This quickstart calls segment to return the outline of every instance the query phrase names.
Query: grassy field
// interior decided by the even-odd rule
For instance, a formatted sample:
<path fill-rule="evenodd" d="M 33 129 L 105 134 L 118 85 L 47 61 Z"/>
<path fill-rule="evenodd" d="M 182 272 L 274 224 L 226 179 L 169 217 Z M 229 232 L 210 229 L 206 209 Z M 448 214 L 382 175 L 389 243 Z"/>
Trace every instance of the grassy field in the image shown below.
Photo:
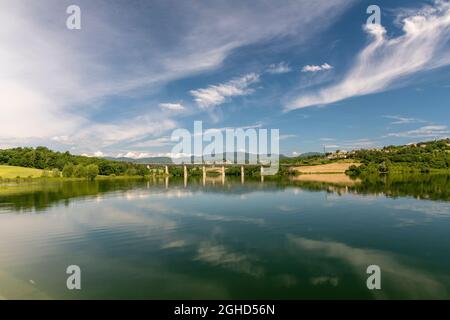
<path fill-rule="evenodd" d="M 4 179 L 13 179 L 17 177 L 26 178 L 31 176 L 33 178 L 41 177 L 42 176 L 42 172 L 43 170 L 31 168 L 20 167 L 10 166 L 0 165 L 0 177 Z"/>
<path fill-rule="evenodd" d="M 294 168 L 293 169 L 302 174 L 309 174 L 330 173 L 345 173 L 346 170 L 352 165 L 359 165 L 358 163 L 346 162 L 337 162 L 333 163 L 320 165 L 308 166 L 298 166 Z"/>

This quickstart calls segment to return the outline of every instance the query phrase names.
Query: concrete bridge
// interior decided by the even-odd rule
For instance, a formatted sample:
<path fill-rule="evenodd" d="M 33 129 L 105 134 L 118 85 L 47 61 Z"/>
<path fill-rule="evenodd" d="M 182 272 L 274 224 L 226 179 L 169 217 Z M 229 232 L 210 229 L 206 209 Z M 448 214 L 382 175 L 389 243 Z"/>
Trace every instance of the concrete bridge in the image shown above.
<path fill-rule="evenodd" d="M 183 174 L 185 181 L 187 181 L 188 173 L 188 167 L 201 167 L 202 169 L 203 180 L 206 181 L 207 169 L 208 168 L 216 169 L 217 172 L 218 170 L 224 182 L 225 178 L 225 167 L 240 167 L 240 171 L 241 181 L 244 182 L 245 176 L 245 167 L 260 167 L 261 179 L 264 182 L 264 167 L 269 167 L 270 164 L 265 165 L 263 164 L 244 164 L 222 163 L 185 163 L 181 164 L 155 163 L 147 164 L 146 165 L 149 170 L 156 167 L 160 168 L 164 168 L 164 172 L 166 176 L 170 175 L 169 168 L 172 167 L 183 167 Z"/>

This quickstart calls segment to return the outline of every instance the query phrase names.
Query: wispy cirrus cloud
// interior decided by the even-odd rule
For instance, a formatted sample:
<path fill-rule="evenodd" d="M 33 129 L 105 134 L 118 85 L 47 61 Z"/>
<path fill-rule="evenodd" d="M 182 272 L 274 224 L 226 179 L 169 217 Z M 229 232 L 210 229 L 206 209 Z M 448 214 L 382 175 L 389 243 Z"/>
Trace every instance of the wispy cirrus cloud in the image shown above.
<path fill-rule="evenodd" d="M 185 108 L 182 104 L 178 103 L 160 103 L 159 106 L 161 109 L 171 111 L 178 111 L 176 112 L 184 111 L 185 109 Z"/>
<path fill-rule="evenodd" d="M 148 115 L 148 114 L 129 119 L 114 122 L 94 123 L 88 122 L 85 127 L 78 131 L 67 135 L 57 136 L 50 138 L 54 141 L 58 142 L 61 146 L 68 147 L 72 147 L 72 150 L 79 150 L 83 145 L 87 153 L 93 150 L 98 150 L 98 148 L 109 149 L 117 145 L 124 144 L 131 146 L 140 141 L 149 137 L 156 137 L 164 133 L 177 127 L 177 122 L 167 118 L 164 118 L 158 115 Z M 159 141 L 157 138 L 155 143 Z"/>
<path fill-rule="evenodd" d="M 329 142 L 333 141 L 337 143 L 329 144 L 325 144 L 324 147 L 327 148 L 333 149 L 338 148 L 342 148 L 348 150 L 358 149 L 369 148 L 378 147 L 378 141 L 366 138 L 348 140 L 338 141 L 336 139 L 332 139 L 326 138 L 328 140 L 325 140 L 321 139 L 321 141 Z"/>
<path fill-rule="evenodd" d="M 104 101 L 118 97 L 144 97 L 156 92 L 167 83 L 219 68 L 231 53 L 241 47 L 279 37 L 291 36 L 298 43 L 305 41 L 328 26 L 355 1 L 351 0 L 334 0 L 318 3 L 307 1 L 286 0 L 282 5 L 265 1 L 244 1 L 237 4 L 218 0 L 204 5 L 170 0 L 150 3 L 139 1 L 132 5 L 118 2 L 77 0 L 82 11 L 82 29 L 77 31 L 68 30 L 65 26 L 65 10 L 73 2 L 66 0 L 43 0 L 34 2 L 14 1 L 0 1 L 0 66 L 0 103 L 2 114 L 0 118 L 0 139 L 12 142 L 19 138 L 25 145 L 35 141 L 47 145 L 67 141 L 82 133 L 90 139 L 77 140 L 79 149 L 85 152 L 95 150 L 97 144 L 106 145 L 123 135 L 128 139 L 138 139 L 145 130 L 151 134 L 152 130 L 134 126 L 132 122 L 138 115 L 119 108 L 100 121 L 98 115 L 109 107 Z M 165 125 L 172 121 L 169 112 L 148 125 L 155 127 L 157 133 L 172 126 Z M 57 142 L 51 137 L 68 137 Z M 315 22 L 322 17 L 326 18 L 320 25 Z M 104 130 L 113 130 L 105 134 Z M 120 130 L 128 133 L 120 134 Z"/>
<path fill-rule="evenodd" d="M 434 138 L 438 139 L 442 138 L 446 138 L 450 136 L 450 131 L 446 125 L 430 125 L 428 126 L 424 126 L 417 129 L 400 132 L 388 133 L 387 136 L 390 137 L 413 138 Z"/>
<path fill-rule="evenodd" d="M 362 138 L 360 139 L 348 140 L 343 142 L 342 145 L 342 147 L 349 149 L 353 149 L 370 148 L 375 147 L 379 144 L 378 143 L 377 141 L 366 138 Z"/>
<path fill-rule="evenodd" d="M 362 276 L 366 275 L 360 270 L 365 270 L 369 264 L 376 262 L 383 271 L 383 275 L 400 290 L 413 299 L 417 299 L 421 297 L 433 297 L 441 295 L 445 290 L 437 275 L 433 275 L 420 269 L 412 267 L 404 263 L 400 256 L 395 255 L 389 252 L 363 248 L 352 247 L 344 243 L 333 241 L 313 240 L 289 235 L 288 240 L 295 247 L 303 251 L 309 251 L 317 253 L 321 257 L 325 257 L 338 259 L 349 266 L 348 272 L 354 272 L 356 276 Z M 386 299 L 390 298 L 389 294 L 378 290 L 375 296 Z M 329 272 L 329 268 L 324 268 Z"/>
<path fill-rule="evenodd" d="M 281 140 L 285 140 L 295 138 L 297 138 L 297 135 L 295 134 L 283 134 L 279 136 L 280 141 Z"/>
<path fill-rule="evenodd" d="M 302 72 L 304 73 L 309 72 L 316 72 L 329 70 L 333 69 L 333 66 L 332 66 L 327 63 L 325 63 L 321 65 L 307 65 L 302 68 Z"/>
<path fill-rule="evenodd" d="M 264 268 L 258 265 L 258 259 L 251 255 L 232 251 L 224 246 L 213 243 L 205 242 L 201 242 L 199 246 L 197 255 L 194 259 L 217 267 L 221 267 L 235 272 L 249 275 L 257 278 L 264 275 Z"/>
<path fill-rule="evenodd" d="M 199 89 L 189 91 L 194 98 L 198 106 L 202 109 L 210 109 L 222 104 L 226 102 L 230 98 L 238 96 L 242 96 L 250 94 L 254 92 L 254 89 L 250 87 L 259 81 L 260 75 L 252 72 L 241 77 L 235 78 L 225 83 L 215 85 L 211 85 L 206 88 Z"/>
<path fill-rule="evenodd" d="M 402 35 L 392 38 L 386 36 L 387 31 L 383 26 L 374 24 L 364 26 L 364 30 L 369 34 L 372 40 L 358 55 L 355 63 L 339 83 L 312 93 L 302 94 L 286 105 L 286 110 L 291 110 L 313 106 L 329 104 L 349 98 L 383 91 L 389 89 L 393 84 L 400 85 L 399 81 L 418 72 L 432 69 L 450 64 L 449 40 L 450 36 L 450 0 L 435 0 L 432 5 L 428 5 L 416 10 L 401 11 L 399 15 L 403 31 Z"/>
<path fill-rule="evenodd" d="M 274 74 L 279 74 L 288 73 L 292 71 L 292 69 L 287 62 L 281 62 L 280 63 L 274 64 L 269 65 L 269 66 L 266 71 L 267 73 Z"/>
<path fill-rule="evenodd" d="M 423 123 L 427 121 L 425 121 L 420 119 L 409 117 L 402 116 L 396 115 L 386 115 L 382 117 L 393 120 L 390 124 L 397 125 L 406 124 L 419 123 Z"/>

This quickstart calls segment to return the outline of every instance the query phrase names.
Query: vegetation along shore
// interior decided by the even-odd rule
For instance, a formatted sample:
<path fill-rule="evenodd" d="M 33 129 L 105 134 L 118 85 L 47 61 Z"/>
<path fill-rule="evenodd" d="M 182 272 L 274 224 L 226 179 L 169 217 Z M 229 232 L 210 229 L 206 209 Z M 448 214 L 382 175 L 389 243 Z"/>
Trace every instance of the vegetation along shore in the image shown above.
<path fill-rule="evenodd" d="M 450 139 L 446 139 L 399 146 L 389 146 L 378 149 L 364 149 L 347 152 L 340 151 L 324 154 L 309 154 L 296 157 L 280 157 L 280 168 L 278 176 L 306 174 L 345 174 L 354 178 L 363 178 L 368 176 L 401 173 L 450 173 Z M 44 147 L 35 148 L 16 148 L 0 150 L 0 182 L 27 180 L 40 178 L 51 179 L 81 179 L 138 178 L 166 174 L 163 167 L 160 168 L 156 165 L 126 161 L 122 161 L 103 158 L 73 155 L 68 152 L 57 152 Z M 245 176 L 256 176 L 260 174 L 259 166 L 245 166 Z M 240 175 L 240 167 L 228 167 L 225 175 L 234 176 Z M 183 167 L 171 167 L 169 175 L 178 176 L 183 175 Z M 202 169 L 198 167 L 188 167 L 189 176 L 202 175 Z M 208 170 L 208 175 L 218 174 L 213 170 Z"/>

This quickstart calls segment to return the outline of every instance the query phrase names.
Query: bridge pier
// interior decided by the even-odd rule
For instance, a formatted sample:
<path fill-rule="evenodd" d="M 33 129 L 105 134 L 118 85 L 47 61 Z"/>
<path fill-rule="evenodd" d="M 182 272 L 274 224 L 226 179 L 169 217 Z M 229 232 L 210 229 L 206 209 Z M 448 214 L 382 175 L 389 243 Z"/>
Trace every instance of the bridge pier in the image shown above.
<path fill-rule="evenodd" d="M 244 184 L 245 180 L 245 170 L 244 166 L 241 166 L 241 183 Z"/>
<path fill-rule="evenodd" d="M 169 175 L 169 169 L 167 165 L 165 167 L 165 174 L 168 175 Z"/>
<path fill-rule="evenodd" d="M 222 166 L 221 171 L 222 179 L 222 183 L 224 186 L 225 180 L 225 166 Z"/>
<path fill-rule="evenodd" d="M 187 183 L 188 175 L 187 166 L 185 165 L 183 165 L 184 173 L 184 187 L 187 187 Z"/>
<path fill-rule="evenodd" d="M 207 185 L 206 184 L 206 167 L 204 164 L 202 168 L 203 172 L 203 186 Z"/>
<path fill-rule="evenodd" d="M 261 182 L 264 182 L 264 169 L 262 165 L 260 168 Z"/>

